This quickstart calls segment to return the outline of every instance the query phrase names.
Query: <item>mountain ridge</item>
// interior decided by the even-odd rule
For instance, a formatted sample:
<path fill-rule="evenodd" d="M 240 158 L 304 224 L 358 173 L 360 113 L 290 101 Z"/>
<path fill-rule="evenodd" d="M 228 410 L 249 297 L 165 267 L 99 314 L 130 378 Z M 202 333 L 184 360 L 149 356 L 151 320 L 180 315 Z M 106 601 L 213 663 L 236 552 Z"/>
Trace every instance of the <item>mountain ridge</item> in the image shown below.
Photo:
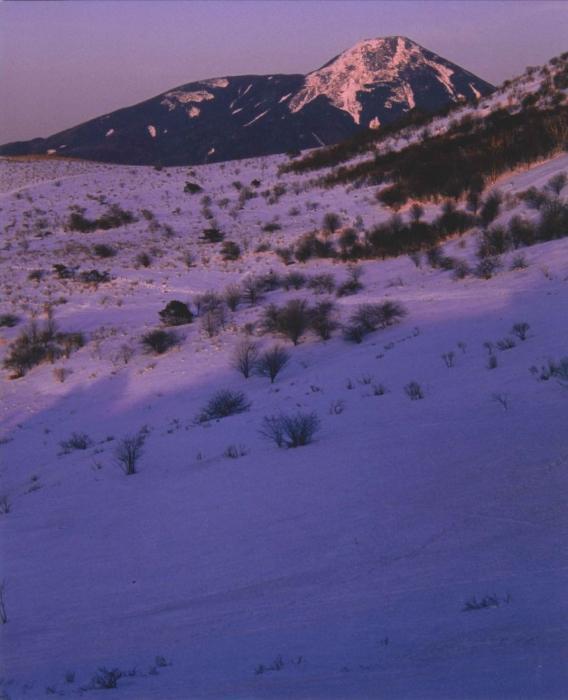
<path fill-rule="evenodd" d="M 319 68 L 306 74 L 229 75 L 203 79 L 179 85 L 146 100 L 105 114 L 47 137 L 0 145 L 0 155 L 55 154 L 113 163 L 139 164 L 187 165 L 282 153 L 336 143 L 362 130 L 391 123 L 412 109 L 434 112 L 452 103 L 474 100 L 491 92 L 494 86 L 403 36 L 364 39 L 339 54 Z"/>

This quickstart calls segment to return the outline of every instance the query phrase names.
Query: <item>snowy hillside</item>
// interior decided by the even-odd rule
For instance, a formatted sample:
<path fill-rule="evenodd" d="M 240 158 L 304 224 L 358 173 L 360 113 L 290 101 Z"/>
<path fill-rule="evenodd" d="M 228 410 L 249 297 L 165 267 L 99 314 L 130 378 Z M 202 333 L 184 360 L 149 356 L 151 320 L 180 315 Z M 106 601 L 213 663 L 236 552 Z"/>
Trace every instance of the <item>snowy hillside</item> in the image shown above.
<path fill-rule="evenodd" d="M 126 167 L 60 160 L 3 160 L 0 164 L 0 361 L 0 541 L 1 551 L 0 698 L 76 697 L 114 688 L 116 698 L 562 698 L 566 687 L 566 559 L 562 545 L 567 533 L 568 281 L 568 155 L 559 153 L 491 181 L 477 200 L 406 202 L 396 216 L 376 199 L 376 185 L 347 183 L 324 189 L 312 182 L 313 174 L 281 174 L 284 156 L 183 168 Z M 246 346 L 260 356 L 277 345 L 288 358 L 271 383 L 266 367 L 246 378 L 234 363 Z M 290 435 L 273 431 L 281 416 L 303 418 L 306 444 L 286 448 Z M 392 255 L 384 240 L 436 230 L 436 240 Z M 217 419 L 211 401 L 221 391 L 232 391 L 233 413 Z M 135 474 L 127 474 L 124 449 L 133 446 Z"/>

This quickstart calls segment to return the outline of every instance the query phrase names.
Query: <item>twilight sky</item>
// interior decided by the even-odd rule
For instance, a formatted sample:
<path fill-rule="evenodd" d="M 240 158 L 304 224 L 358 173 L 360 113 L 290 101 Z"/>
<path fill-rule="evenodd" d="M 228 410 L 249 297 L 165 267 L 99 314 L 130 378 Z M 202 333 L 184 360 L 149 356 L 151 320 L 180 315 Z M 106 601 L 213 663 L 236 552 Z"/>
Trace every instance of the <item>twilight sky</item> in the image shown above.
<path fill-rule="evenodd" d="M 361 39 L 402 34 L 491 82 L 498 83 L 523 71 L 526 66 L 539 64 L 568 49 L 568 2 L 548 0 L 408 0 L 404 1 L 310 0 L 224 0 L 161 2 L 75 0 L 71 2 L 0 1 L 0 143 L 48 135 L 113 110 L 139 102 L 178 85 L 202 78 L 251 73 L 307 73 Z"/>

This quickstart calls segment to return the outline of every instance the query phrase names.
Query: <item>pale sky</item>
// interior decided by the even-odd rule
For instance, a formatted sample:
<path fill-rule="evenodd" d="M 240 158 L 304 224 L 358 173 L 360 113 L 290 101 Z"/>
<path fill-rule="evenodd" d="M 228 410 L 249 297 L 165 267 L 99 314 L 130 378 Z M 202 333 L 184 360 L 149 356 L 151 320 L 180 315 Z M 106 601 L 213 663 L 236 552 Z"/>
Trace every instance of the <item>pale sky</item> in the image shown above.
<path fill-rule="evenodd" d="M 113 110 L 139 102 L 181 84 L 209 77 L 244 74 L 308 73 L 363 38 L 402 34 L 492 83 L 498 83 L 523 71 L 526 66 L 539 64 L 568 49 L 568 1 L 419 0 L 397 1 L 315 0 L 257 1 L 246 0 L 155 2 L 77 1 L 71 2 L 0 2 L 0 143 L 48 135 Z"/>

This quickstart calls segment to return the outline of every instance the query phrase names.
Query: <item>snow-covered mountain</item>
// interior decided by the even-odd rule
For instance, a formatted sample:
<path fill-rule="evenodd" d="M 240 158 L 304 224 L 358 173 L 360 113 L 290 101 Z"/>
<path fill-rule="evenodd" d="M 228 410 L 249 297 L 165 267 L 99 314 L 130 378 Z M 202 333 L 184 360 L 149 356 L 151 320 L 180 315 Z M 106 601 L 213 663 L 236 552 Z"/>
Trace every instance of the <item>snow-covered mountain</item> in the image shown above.
<path fill-rule="evenodd" d="M 404 37 L 396 36 L 361 41 L 308 75 L 251 75 L 214 78 L 183 85 L 136 105 L 107 114 L 47 138 L 8 144 L 0 148 L 1 155 L 56 154 L 117 163 L 156 164 L 195 164 L 271 154 L 335 143 L 365 128 L 376 128 L 392 122 L 410 110 L 436 111 L 451 103 L 473 100 L 492 91 L 492 85 Z"/>

